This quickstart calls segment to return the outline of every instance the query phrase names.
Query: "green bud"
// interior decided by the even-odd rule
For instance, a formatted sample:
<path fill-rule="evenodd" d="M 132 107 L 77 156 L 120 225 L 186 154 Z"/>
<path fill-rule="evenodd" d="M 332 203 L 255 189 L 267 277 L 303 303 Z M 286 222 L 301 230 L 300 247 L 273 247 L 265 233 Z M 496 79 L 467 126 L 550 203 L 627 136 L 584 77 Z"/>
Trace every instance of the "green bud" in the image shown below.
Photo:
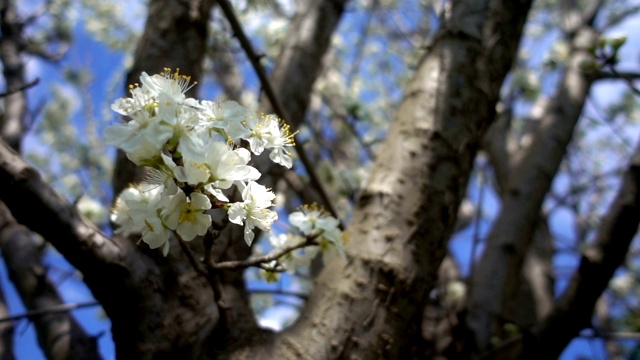
<path fill-rule="evenodd" d="M 617 50 L 623 45 L 624 45 L 627 39 L 627 36 L 625 35 L 618 35 L 620 36 L 616 36 L 609 39 L 609 44 L 615 49 L 613 50 Z"/>

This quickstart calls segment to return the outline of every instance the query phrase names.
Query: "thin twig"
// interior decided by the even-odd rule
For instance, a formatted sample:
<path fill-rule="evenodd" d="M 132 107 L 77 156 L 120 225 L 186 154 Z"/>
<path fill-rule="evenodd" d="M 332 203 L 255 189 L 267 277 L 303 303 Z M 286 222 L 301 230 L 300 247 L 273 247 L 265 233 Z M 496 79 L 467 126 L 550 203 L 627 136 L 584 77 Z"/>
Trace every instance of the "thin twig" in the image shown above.
<path fill-rule="evenodd" d="M 36 85 L 40 82 L 40 78 L 36 78 L 30 82 L 14 88 L 8 90 L 2 93 L 0 93 L 0 98 L 5 97 L 14 93 L 20 92 L 32 87 Z"/>
<path fill-rule="evenodd" d="M 261 83 L 262 87 L 274 110 L 277 116 L 286 120 L 287 117 L 284 108 L 278 99 L 265 71 L 260 62 L 260 56 L 255 52 L 238 19 L 235 14 L 232 6 L 228 0 L 216 0 L 228 21 L 235 36 L 239 41 L 254 69 Z M 339 222 L 340 229 L 344 231 L 344 227 L 338 215 L 337 211 L 324 188 L 310 160 L 307 156 L 305 150 L 299 142 L 295 142 L 294 146 L 300 160 L 309 176 L 311 184 L 316 190 L 322 200 L 324 206 Z"/>
<path fill-rule="evenodd" d="M 277 289 L 248 289 L 247 291 L 251 294 L 260 294 L 281 295 L 295 297 L 297 297 L 304 300 L 307 300 L 309 296 L 308 294 L 304 293 L 289 291 Z"/>
<path fill-rule="evenodd" d="M 622 79 L 626 81 L 630 89 L 636 96 L 640 96 L 640 89 L 637 88 L 633 82 L 633 81 L 638 78 L 631 76 L 634 74 L 625 73 L 621 73 L 616 70 L 613 64 L 609 63 L 607 64 L 609 68 L 609 69 L 614 76 L 618 78 Z"/>
<path fill-rule="evenodd" d="M 196 272 L 197 272 L 206 277 L 208 277 L 208 273 L 207 272 L 202 266 L 201 262 L 198 262 L 195 258 L 194 254 L 193 253 L 186 243 L 182 240 L 178 238 L 178 242 L 181 248 L 187 257 L 190 263 Z"/>
<path fill-rule="evenodd" d="M 470 258 L 470 262 L 469 279 L 473 276 L 475 266 L 475 258 L 477 251 L 479 245 L 481 240 L 480 235 L 480 225 L 482 213 L 483 202 L 485 185 L 484 176 L 484 167 L 480 165 L 478 175 L 478 197 L 476 205 L 476 211 L 474 224 L 473 231 L 473 237 Z"/>
<path fill-rule="evenodd" d="M 306 241 L 296 244 L 288 246 L 277 252 L 258 257 L 250 258 L 245 260 L 227 261 L 209 264 L 212 268 L 220 270 L 221 269 L 234 269 L 245 268 L 253 266 L 258 266 L 278 259 L 295 250 L 305 247 L 318 244 L 315 240 L 317 236 L 309 236 Z"/>
<path fill-rule="evenodd" d="M 23 313 L 3 318 L 0 318 L 0 323 L 13 321 L 13 322 L 27 318 L 30 319 L 41 316 L 60 313 L 63 313 L 78 309 L 97 306 L 101 304 L 97 301 L 91 301 L 87 302 L 68 304 L 64 304 L 53 306 L 47 308 L 28 311 Z"/>
<path fill-rule="evenodd" d="M 593 329 L 591 333 L 583 332 L 578 336 L 584 338 L 597 338 L 623 340 L 636 340 L 636 341 L 640 340 L 640 332 L 615 332 L 601 331 Z"/>

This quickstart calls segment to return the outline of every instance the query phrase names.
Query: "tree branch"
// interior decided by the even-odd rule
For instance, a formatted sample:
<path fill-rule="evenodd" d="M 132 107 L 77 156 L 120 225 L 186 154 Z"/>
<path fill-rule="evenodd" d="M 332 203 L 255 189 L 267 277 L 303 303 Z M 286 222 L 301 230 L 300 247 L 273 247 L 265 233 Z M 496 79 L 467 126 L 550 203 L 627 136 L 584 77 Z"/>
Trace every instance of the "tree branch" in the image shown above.
<path fill-rule="evenodd" d="M 49 185 L 44 182 L 36 170 L 29 165 L 2 140 L 0 140 L 0 199 L 4 201 L 11 210 L 14 217 L 21 223 L 44 236 L 78 269 L 86 274 L 96 270 L 99 264 L 105 265 L 115 261 L 123 249 L 121 244 L 117 245 L 80 214 L 73 206 L 59 196 Z"/>
<path fill-rule="evenodd" d="M 40 82 L 40 78 L 36 78 L 30 82 L 27 83 L 14 88 L 8 89 L 7 91 L 0 93 L 0 98 L 19 92 L 21 92 L 25 90 L 35 86 Z"/>
<path fill-rule="evenodd" d="M 306 240 L 300 243 L 288 246 L 277 252 L 258 257 L 255 257 L 244 260 L 234 261 L 228 261 L 216 263 L 211 263 L 209 266 L 214 269 L 232 269 L 245 268 L 253 266 L 257 266 L 261 264 L 265 264 L 278 259 L 296 250 L 309 246 L 315 246 L 319 245 L 315 240 L 315 236 L 309 236 Z"/>
<path fill-rule="evenodd" d="M 513 62 L 527 14 L 531 5 L 531 1 L 510 1 L 502 2 L 469 0 L 452 3 L 452 17 L 436 36 L 431 50 L 421 60 L 413 79 L 405 90 L 406 94 L 374 166 L 374 170 L 360 198 L 346 234 L 346 260 L 338 257 L 326 267 L 318 278 L 304 312 L 296 323 L 279 335 L 272 346 L 259 347 L 244 356 L 259 355 L 268 350 L 272 358 L 357 358 L 409 358 L 421 335 L 421 312 L 436 281 L 438 270 L 446 253 L 448 239 L 454 229 L 458 207 L 464 196 L 468 179 L 480 140 L 494 115 L 500 87 Z M 469 84 L 461 88 L 454 84 Z"/>
<path fill-rule="evenodd" d="M 50 280 L 41 260 L 42 247 L 35 244 L 30 231 L 24 226 L 17 224 L 4 204 L 0 202 L 0 246 L 10 277 L 27 309 L 37 312 L 42 309 L 63 304 L 55 285 Z M 84 358 L 100 358 L 97 345 L 96 339 L 88 335 L 71 314 L 65 313 L 48 313 L 44 312 L 38 317 L 33 319 L 39 343 L 44 353 L 51 359 Z"/>
<path fill-rule="evenodd" d="M 4 0 L 0 9 L 0 30 L 2 34 L 2 38 L 0 42 L 0 60 L 2 61 L 4 78 L 7 89 L 18 89 L 26 83 L 24 74 L 25 66 L 22 60 L 21 56 L 25 39 L 23 33 L 24 24 L 20 20 L 15 8 L 14 0 Z M 6 97 L 6 104 L 2 118 L 0 120 L 0 134 L 10 145 L 13 149 L 19 149 L 24 131 L 24 117 L 27 112 L 27 101 L 25 92 L 18 91 L 9 93 Z"/>
<path fill-rule="evenodd" d="M 14 322 L 25 319 L 28 319 L 32 321 L 36 318 L 41 316 L 57 314 L 63 313 L 67 313 L 73 310 L 91 307 L 101 306 L 98 301 L 88 301 L 86 302 L 76 303 L 55 305 L 50 307 L 33 310 L 28 311 L 23 313 L 5 317 L 0 318 L 0 323 L 10 322 Z"/>
<path fill-rule="evenodd" d="M 563 158 L 567 147 L 571 139 L 592 83 L 591 75 L 581 70 L 582 62 L 594 58 L 588 49 L 596 44 L 599 37 L 597 32 L 588 26 L 584 26 L 572 38 L 572 51 L 566 72 L 559 81 L 557 94 L 547 107 L 539 128 L 532 143 L 519 162 L 515 166 L 506 186 L 501 210 L 487 238 L 487 245 L 472 282 L 483 285 L 473 287 L 469 305 L 468 325 L 475 332 L 478 349 L 486 349 L 490 344 L 491 335 L 501 328 L 500 321 L 496 317 L 504 305 L 506 285 L 512 275 L 521 273 L 523 262 L 533 239 L 535 228 L 540 216 L 540 208 Z"/>
<path fill-rule="evenodd" d="M 593 242 L 583 253 L 577 270 L 572 277 L 566 290 L 556 303 L 550 316 L 537 328 L 533 332 L 533 338 L 526 342 L 523 354 L 529 355 L 530 359 L 557 358 L 572 338 L 578 335 L 580 330 L 589 326 L 596 301 L 607 286 L 614 272 L 623 262 L 640 223 L 640 141 L 638 143 L 623 177 L 621 186 L 604 219 Z"/>
<path fill-rule="evenodd" d="M 632 80 L 636 80 L 640 79 L 640 72 L 626 71 L 615 71 L 615 68 L 614 71 L 598 71 L 594 76 L 596 81 L 600 80 L 617 79 Z"/>
<path fill-rule="evenodd" d="M 259 79 L 263 89 L 277 116 L 288 121 L 288 117 L 273 88 L 264 69 L 260 63 L 260 58 L 255 52 L 239 21 L 235 15 L 232 5 L 226 0 L 217 0 L 218 4 L 224 13 L 235 35 L 248 57 Z M 303 164 L 313 187 L 318 193 L 323 203 L 322 205 L 337 219 L 340 220 L 336 209 L 326 192 L 310 160 L 307 156 L 305 150 L 299 142 L 295 142 L 295 148 L 299 158 Z M 289 122 L 293 130 L 297 129 L 297 124 Z M 345 229 L 341 222 L 340 228 Z"/>

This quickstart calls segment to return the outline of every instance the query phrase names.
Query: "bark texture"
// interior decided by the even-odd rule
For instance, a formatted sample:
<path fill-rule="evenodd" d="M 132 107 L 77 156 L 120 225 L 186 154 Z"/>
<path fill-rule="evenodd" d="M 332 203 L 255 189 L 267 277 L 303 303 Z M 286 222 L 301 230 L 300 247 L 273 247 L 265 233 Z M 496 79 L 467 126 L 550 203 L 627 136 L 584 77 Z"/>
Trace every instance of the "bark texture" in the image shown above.
<path fill-rule="evenodd" d="M 532 336 L 524 339 L 524 349 L 522 354 L 528 359 L 557 358 L 568 344 L 582 329 L 589 327 L 596 302 L 608 284 L 614 272 L 623 262 L 627 254 L 630 244 L 637 232 L 640 220 L 640 145 L 639 143 L 623 176 L 621 186 L 604 219 L 593 243 L 582 254 L 577 272 L 573 275 L 567 288 L 555 305 L 551 313 L 540 326 L 534 329 Z"/>
<path fill-rule="evenodd" d="M 111 320 L 117 358 L 144 359 L 162 357 L 172 358 L 183 357 L 189 358 L 204 353 L 208 346 L 206 340 L 216 323 L 218 316 L 211 291 L 205 279 L 194 271 L 178 248 L 174 247 L 167 258 L 156 252 L 138 246 L 130 239 L 109 239 L 78 213 L 74 207 L 59 196 L 41 179 L 36 170 L 28 165 L 4 143 L 0 141 L 0 197 L 11 210 L 15 218 L 21 223 L 44 236 L 84 275 L 84 280 Z"/>
<path fill-rule="evenodd" d="M 517 280 L 509 274 L 520 274 L 525 256 L 529 250 L 540 214 L 540 208 L 563 158 L 593 81 L 590 73 L 583 70 L 583 64 L 594 59 L 589 49 L 595 45 L 598 39 L 598 33 L 588 24 L 584 24 L 571 38 L 571 56 L 564 75 L 560 80 L 557 94 L 549 104 L 532 144 L 514 168 L 504 191 L 502 208 L 486 240 L 487 245 L 473 279 L 474 287 L 470 298 L 468 324 L 476 336 L 476 342 L 479 349 L 488 349 L 492 335 L 497 334 L 505 323 L 507 319 L 498 319 L 496 315 L 504 312 L 513 293 L 507 293 L 504 289 L 514 289 L 508 282 Z"/>
<path fill-rule="evenodd" d="M 41 310 L 64 303 L 53 284 L 49 278 L 41 258 L 44 244 L 38 245 L 29 229 L 17 223 L 5 205 L 0 201 L 0 247 L 11 280 L 15 286 L 27 310 Z M 3 65 L 3 73 L 7 89 L 4 99 L 4 112 L 1 119 L 0 135 L 15 151 L 20 151 L 20 145 L 26 129 L 27 115 L 27 101 L 26 90 L 30 84 L 26 84 L 24 71 L 25 67 L 22 56 L 26 46 L 26 39 L 24 33 L 27 22 L 17 15 L 13 1 L 7 0 L 0 2 L 0 59 Z M 70 312 L 39 316 L 30 320 L 34 323 L 40 347 L 49 359 L 100 359 L 95 338 L 87 334 Z M 2 327 L 3 352 L 2 357 L 13 358 L 12 324 L 6 322 Z"/>
<path fill-rule="evenodd" d="M 402 358 L 418 352 L 416 345 L 419 341 L 421 313 L 428 292 L 436 282 L 438 268 L 445 254 L 447 241 L 455 224 L 457 208 L 464 194 L 467 180 L 479 142 L 494 115 L 499 88 L 512 63 L 531 2 L 462 1 L 454 3 L 451 18 L 447 20 L 428 54 L 423 58 L 409 87 L 392 128 L 376 162 L 375 169 L 358 202 L 356 211 L 347 232 L 347 258 L 334 261 L 320 275 L 306 307 L 298 322 L 279 336 L 275 344 L 267 350 L 239 351 L 238 355 L 268 358 Z M 501 41 L 492 41 L 497 36 Z"/>
<path fill-rule="evenodd" d="M 13 0 L 2 0 L 0 3 L 0 30 L 3 34 L 0 38 L 0 59 L 3 65 L 3 73 L 6 84 L 6 89 L 9 91 L 16 90 L 25 84 L 24 69 L 24 64 L 21 57 L 25 44 L 23 33 L 24 24 L 18 16 L 15 10 L 15 6 Z M 24 118 L 27 111 L 27 105 L 26 94 L 22 91 L 16 91 L 8 94 L 5 98 L 5 108 L 0 123 L 0 135 L 14 148 L 19 150 L 24 130 Z"/>

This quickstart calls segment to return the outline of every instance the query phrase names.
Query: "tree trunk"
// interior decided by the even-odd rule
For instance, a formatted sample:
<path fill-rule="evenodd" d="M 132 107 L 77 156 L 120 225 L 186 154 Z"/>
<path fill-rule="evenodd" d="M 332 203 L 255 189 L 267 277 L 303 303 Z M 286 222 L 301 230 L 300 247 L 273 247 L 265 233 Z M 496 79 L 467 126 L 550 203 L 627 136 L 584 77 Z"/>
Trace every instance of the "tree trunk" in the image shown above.
<path fill-rule="evenodd" d="M 460 1 L 454 4 L 451 18 L 447 19 L 428 54 L 423 57 L 374 167 L 374 171 L 358 202 L 356 211 L 347 231 L 346 259 L 338 259 L 327 266 L 316 282 L 314 290 L 299 320 L 265 347 L 239 349 L 234 355 L 238 357 L 267 358 L 405 358 L 419 353 L 421 314 L 429 291 L 435 284 L 438 270 L 456 219 L 457 208 L 465 193 L 468 176 L 481 138 L 493 118 L 501 84 L 511 66 L 531 2 Z M 497 36 L 501 41 L 492 41 Z"/>

